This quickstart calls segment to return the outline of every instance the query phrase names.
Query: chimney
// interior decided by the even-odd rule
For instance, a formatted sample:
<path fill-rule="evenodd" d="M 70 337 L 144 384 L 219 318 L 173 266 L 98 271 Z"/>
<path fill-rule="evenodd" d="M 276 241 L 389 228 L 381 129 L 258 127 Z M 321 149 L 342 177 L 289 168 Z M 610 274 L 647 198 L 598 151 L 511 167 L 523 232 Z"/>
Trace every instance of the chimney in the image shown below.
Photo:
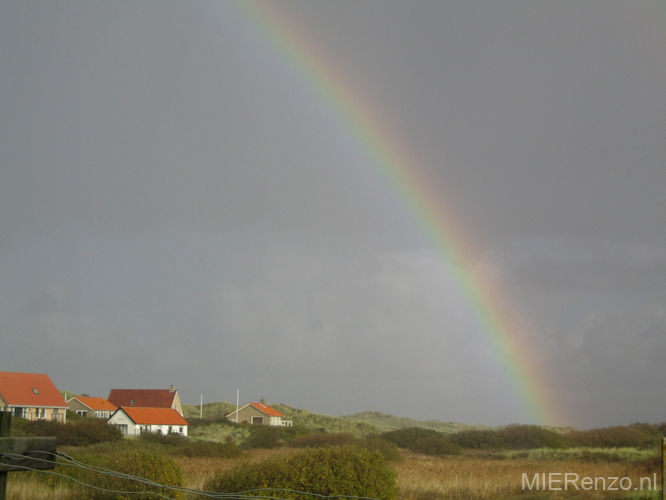
<path fill-rule="evenodd" d="M 264 398 L 262 397 L 260 400 L 260 404 L 265 405 L 266 405 L 266 402 Z"/>
<path fill-rule="evenodd" d="M 175 389 L 174 385 L 171 385 L 169 391 L 170 392 L 174 392 L 175 390 Z"/>

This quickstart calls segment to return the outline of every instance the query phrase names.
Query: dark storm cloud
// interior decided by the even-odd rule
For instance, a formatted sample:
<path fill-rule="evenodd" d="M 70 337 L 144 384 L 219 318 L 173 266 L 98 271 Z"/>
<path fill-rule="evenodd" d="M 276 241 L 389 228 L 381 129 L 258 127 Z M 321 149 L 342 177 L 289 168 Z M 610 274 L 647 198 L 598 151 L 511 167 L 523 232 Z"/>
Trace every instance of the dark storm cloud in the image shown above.
<path fill-rule="evenodd" d="M 666 73 L 661 6 L 655 2 L 531 3 L 296 1 L 267 2 L 310 39 L 330 68 L 340 72 L 376 119 L 415 158 L 404 173 L 421 175 L 442 198 L 474 247 L 466 269 L 457 269 L 430 243 L 419 219 L 354 132 L 336 114 L 322 89 L 298 72 L 298 54 L 289 55 L 233 2 L 23 2 L 0 4 L 0 283 L 0 326 L 10 356 L 1 369 L 18 371 L 37 366 L 69 389 L 104 396 L 111 386 L 178 384 L 185 400 L 233 398 L 237 387 L 261 397 L 335 414 L 372 409 L 408 416 L 487 423 L 507 423 L 529 419 L 490 344 L 476 305 L 464 301 L 463 283 L 468 273 L 484 272 L 505 284 L 500 289 L 534 330 L 534 341 L 556 360 L 566 391 L 558 395 L 571 409 L 570 425 L 665 419 L 649 386 L 661 378 L 666 245 L 665 188 Z M 248 363 L 266 368 L 254 378 L 242 377 Z"/>

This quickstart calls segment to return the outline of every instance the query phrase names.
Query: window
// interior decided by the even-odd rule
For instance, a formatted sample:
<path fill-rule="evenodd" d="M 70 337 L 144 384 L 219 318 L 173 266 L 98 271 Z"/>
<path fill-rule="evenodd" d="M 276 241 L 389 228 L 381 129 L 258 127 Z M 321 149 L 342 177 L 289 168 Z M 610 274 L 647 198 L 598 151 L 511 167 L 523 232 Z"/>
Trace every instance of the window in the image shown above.
<path fill-rule="evenodd" d="M 35 388 L 33 386 L 32 390 L 34 394 L 39 394 L 39 391 Z"/>
<path fill-rule="evenodd" d="M 85 410 L 76 410 L 76 414 L 81 416 L 83 417 L 87 417 L 87 411 Z"/>
<path fill-rule="evenodd" d="M 251 424 L 256 425 L 263 425 L 263 417 L 261 416 L 252 416 L 251 419 Z"/>

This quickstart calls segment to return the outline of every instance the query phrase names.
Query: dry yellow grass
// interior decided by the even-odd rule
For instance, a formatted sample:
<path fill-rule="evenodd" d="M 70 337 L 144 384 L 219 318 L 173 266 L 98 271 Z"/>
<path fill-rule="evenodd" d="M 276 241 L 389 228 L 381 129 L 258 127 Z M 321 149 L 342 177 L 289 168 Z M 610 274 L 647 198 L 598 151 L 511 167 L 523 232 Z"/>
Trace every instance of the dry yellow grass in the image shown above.
<path fill-rule="evenodd" d="M 404 452 L 404 460 L 394 464 L 402 500 L 472 499 L 487 500 L 503 500 L 517 498 L 592 499 L 625 498 L 630 494 L 636 494 L 633 487 L 640 487 L 640 477 L 648 477 L 652 480 L 659 467 L 639 462 L 608 462 L 592 463 L 579 460 L 568 460 L 500 459 L 470 455 L 451 457 L 434 457 Z M 239 464 L 237 459 L 193 458 L 178 458 L 178 463 L 183 469 L 189 487 L 201 489 L 206 480 Z M 576 491 L 570 483 L 568 491 L 522 491 L 522 477 L 524 472 L 531 482 L 535 474 L 563 474 L 552 478 L 564 480 L 564 473 L 575 473 L 580 478 L 577 482 L 581 490 Z M 632 490 L 626 491 L 582 490 L 581 480 L 585 477 L 621 478 L 627 477 L 632 480 Z M 254 450 L 244 459 L 252 461 L 263 460 L 273 455 L 293 453 L 298 450 L 283 448 L 274 450 Z M 644 498 L 658 498 L 658 494 L 645 492 Z M 553 483 L 554 487 L 564 487 L 564 483 Z M 657 474 L 658 482 L 661 475 Z"/>
<path fill-rule="evenodd" d="M 551 499 L 624 499 L 637 494 L 632 487 L 639 487 L 641 477 L 660 478 L 658 464 L 643 462 L 603 462 L 593 463 L 580 460 L 514 459 L 502 459 L 470 454 L 452 457 L 432 457 L 405 452 L 403 461 L 394 463 L 400 493 L 400 500 L 477 499 L 482 500 Z M 535 474 L 561 473 L 564 480 L 564 473 L 576 473 L 579 477 L 578 486 L 583 477 L 628 478 L 632 481 L 631 491 L 576 490 L 571 488 L 567 491 L 523 491 L 521 478 L 524 472 L 531 482 Z M 202 489 L 205 482 L 216 475 L 234 467 L 244 460 L 253 462 L 264 460 L 276 454 L 283 455 L 299 452 L 295 449 L 281 448 L 273 450 L 253 450 L 240 459 L 174 457 L 184 473 L 188 488 Z M 26 481 L 19 478 L 17 474 L 9 479 L 7 500 L 31 500 L 45 498 L 57 500 L 65 500 L 67 496 L 66 488 L 52 489 L 34 480 Z M 656 499 L 660 496 L 654 491 L 643 496 L 634 496 L 631 498 Z"/>
<path fill-rule="evenodd" d="M 7 485 L 7 500 L 34 500 L 38 499 L 65 500 L 70 491 L 64 487 L 52 488 L 34 480 L 28 481 L 20 480 L 15 477 L 10 476 Z"/>
<path fill-rule="evenodd" d="M 551 460 L 495 459 L 470 456 L 454 457 L 431 457 L 406 453 L 404 461 L 396 465 L 401 496 L 404 500 L 427 499 L 503 499 L 541 495 L 540 498 L 578 498 L 582 499 L 625 498 L 630 494 L 635 494 L 633 487 L 640 487 L 640 478 L 648 476 L 653 479 L 657 468 L 638 463 L 609 462 L 603 463 L 593 463 L 574 460 L 558 461 Z M 523 491 L 522 480 L 523 472 L 531 482 L 536 474 L 562 474 L 552 478 L 564 481 L 565 473 L 579 474 L 577 484 L 581 489 L 577 490 L 569 483 L 567 491 Z M 615 491 L 583 490 L 581 482 L 584 477 L 622 478 L 627 476 L 632 482 L 631 492 L 619 490 Z M 564 487 L 564 482 L 558 483 L 552 482 L 553 487 Z M 624 487 L 629 484 L 625 480 Z M 658 473 L 657 480 L 661 480 Z M 598 482 L 599 489 L 602 483 Z"/>
<path fill-rule="evenodd" d="M 186 481 L 186 487 L 194 489 L 202 489 L 205 482 L 219 474 L 231 469 L 238 465 L 239 461 L 246 460 L 251 462 L 262 461 L 276 454 L 286 455 L 296 452 L 297 450 L 288 448 L 273 449 L 262 449 L 252 450 L 242 458 L 233 458 L 229 459 L 215 458 L 200 458 L 174 457 L 174 458 L 183 471 Z"/>

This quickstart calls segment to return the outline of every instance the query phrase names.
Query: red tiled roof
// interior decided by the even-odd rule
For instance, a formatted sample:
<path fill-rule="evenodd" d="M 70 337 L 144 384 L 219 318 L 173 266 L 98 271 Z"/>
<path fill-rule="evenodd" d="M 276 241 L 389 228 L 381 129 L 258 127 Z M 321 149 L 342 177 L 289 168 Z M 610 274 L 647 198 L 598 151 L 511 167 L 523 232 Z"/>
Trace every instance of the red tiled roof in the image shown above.
<path fill-rule="evenodd" d="M 107 400 L 112 404 L 118 407 L 138 407 L 161 408 L 171 408 L 175 398 L 176 391 L 157 389 L 112 389 Z"/>
<path fill-rule="evenodd" d="M 89 408 L 93 410 L 105 410 L 116 411 L 117 407 L 104 398 L 94 397 L 75 397 L 75 399 L 83 404 Z"/>
<path fill-rule="evenodd" d="M 119 408 L 124 411 L 131 419 L 135 424 L 152 425 L 169 425 L 186 426 L 190 424 L 174 409 L 168 408 L 125 407 Z"/>
<path fill-rule="evenodd" d="M 7 372 L 0 372 L 0 394 L 9 406 L 42 407 L 47 407 L 68 408 L 67 403 L 53 383 L 48 375 L 44 374 L 21 373 Z"/>
<path fill-rule="evenodd" d="M 264 404 L 260 403 L 248 403 L 257 409 L 258 410 L 270 416 L 283 417 L 284 415 L 276 410 Z"/>

